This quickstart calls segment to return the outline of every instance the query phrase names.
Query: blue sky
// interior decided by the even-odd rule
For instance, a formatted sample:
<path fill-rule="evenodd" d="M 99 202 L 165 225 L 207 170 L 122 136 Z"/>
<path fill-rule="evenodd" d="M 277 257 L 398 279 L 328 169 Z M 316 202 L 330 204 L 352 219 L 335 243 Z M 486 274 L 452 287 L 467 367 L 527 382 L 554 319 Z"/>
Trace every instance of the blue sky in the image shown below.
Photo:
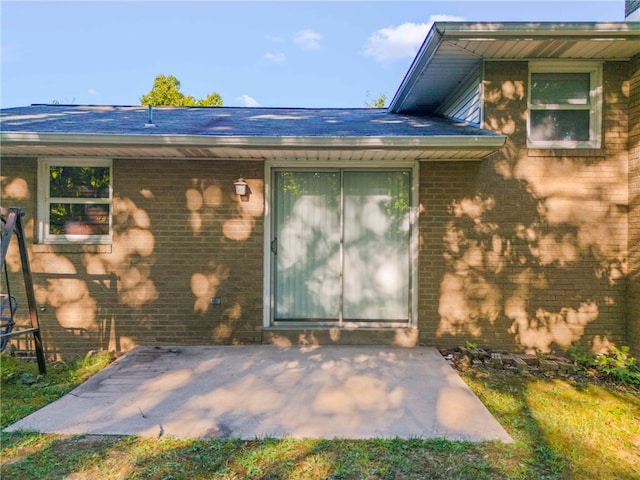
<path fill-rule="evenodd" d="M 218 1 L 171 2 L 167 1 L 2 1 L 0 5 L 1 27 L 1 70 L 0 103 L 3 108 L 50 102 L 81 104 L 137 105 L 159 74 L 174 75 L 180 80 L 182 93 L 200 98 L 214 92 L 221 94 L 225 106 L 301 107 L 361 107 L 384 93 L 391 100 L 433 20 L 496 21 L 624 21 L 624 0 L 508 1 L 351 1 L 222 2 Z"/>

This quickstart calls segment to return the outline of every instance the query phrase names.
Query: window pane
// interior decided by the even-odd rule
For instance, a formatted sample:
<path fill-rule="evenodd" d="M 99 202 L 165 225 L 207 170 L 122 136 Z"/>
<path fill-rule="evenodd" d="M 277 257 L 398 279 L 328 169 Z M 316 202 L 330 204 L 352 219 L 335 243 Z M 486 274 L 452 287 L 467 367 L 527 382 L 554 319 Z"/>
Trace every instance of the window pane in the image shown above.
<path fill-rule="evenodd" d="M 105 235 L 109 234 L 109 205 L 101 204 L 82 204 L 60 203 L 50 203 L 50 234 L 57 235 Z"/>
<path fill-rule="evenodd" d="M 276 195 L 275 206 L 275 229 L 277 241 L 277 254 L 275 258 L 275 306 L 274 319 L 279 320 L 338 320 L 340 305 L 340 221 L 339 217 L 340 177 L 339 172 L 276 172 L 274 186 Z"/>
<path fill-rule="evenodd" d="M 410 174 L 406 172 L 344 172 L 344 231 L 343 314 L 345 320 L 366 321 L 406 321 L 408 317 L 410 268 L 409 254 L 410 224 L 409 214 Z"/>
<path fill-rule="evenodd" d="M 533 73 L 531 76 L 531 102 L 533 105 L 556 104 L 576 104 L 585 105 L 589 104 L 590 82 L 590 74 L 586 72 L 584 73 Z"/>
<path fill-rule="evenodd" d="M 535 141 L 589 141 L 590 137 L 589 132 L 589 122 L 590 112 L 586 110 L 573 111 L 569 110 L 557 110 L 553 111 L 545 110 L 532 110 L 530 113 L 531 122 L 530 133 L 530 138 Z"/>
<path fill-rule="evenodd" d="M 50 169 L 50 196 L 53 198 L 109 198 L 110 171 L 110 167 L 83 167 L 61 166 L 52 166 Z"/>

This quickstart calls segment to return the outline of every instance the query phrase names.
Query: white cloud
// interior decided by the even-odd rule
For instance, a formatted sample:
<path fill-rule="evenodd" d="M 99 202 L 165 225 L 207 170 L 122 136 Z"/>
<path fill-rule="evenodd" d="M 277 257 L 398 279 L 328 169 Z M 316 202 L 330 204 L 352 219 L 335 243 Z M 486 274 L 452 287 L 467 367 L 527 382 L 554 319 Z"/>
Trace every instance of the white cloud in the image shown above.
<path fill-rule="evenodd" d="M 91 89 L 88 89 L 87 93 L 90 95 L 95 95 L 97 93 L 95 89 L 89 88 Z"/>
<path fill-rule="evenodd" d="M 375 32 L 370 36 L 365 45 L 365 55 L 372 57 L 377 61 L 382 62 L 386 62 L 398 60 L 409 57 L 414 57 L 425 38 L 434 21 L 460 21 L 464 19 L 458 17 L 443 15 L 432 15 L 427 23 L 421 23 L 419 24 L 407 22 L 397 26 L 386 27 Z"/>
<path fill-rule="evenodd" d="M 269 52 L 264 55 L 265 59 L 269 61 L 277 63 L 283 62 L 287 59 L 286 58 L 284 53 L 273 53 Z"/>
<path fill-rule="evenodd" d="M 244 104 L 244 106 L 249 107 L 259 107 L 261 106 L 258 101 L 257 101 L 249 95 L 244 94 L 239 97 L 236 99 L 240 102 Z"/>
<path fill-rule="evenodd" d="M 294 37 L 294 42 L 302 48 L 307 50 L 318 49 L 320 48 L 320 41 L 323 37 L 322 35 L 312 30 L 305 29 L 297 32 Z"/>

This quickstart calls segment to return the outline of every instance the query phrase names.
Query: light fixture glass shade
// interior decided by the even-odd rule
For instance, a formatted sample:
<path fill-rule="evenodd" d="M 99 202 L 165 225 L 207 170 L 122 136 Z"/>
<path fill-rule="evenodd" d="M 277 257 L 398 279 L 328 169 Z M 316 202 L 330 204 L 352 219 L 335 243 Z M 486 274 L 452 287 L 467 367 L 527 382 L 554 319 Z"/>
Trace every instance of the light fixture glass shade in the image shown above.
<path fill-rule="evenodd" d="M 237 195 L 243 196 L 247 194 L 247 186 L 248 186 L 246 182 L 243 178 L 239 178 L 236 182 L 234 182 L 235 191 Z"/>

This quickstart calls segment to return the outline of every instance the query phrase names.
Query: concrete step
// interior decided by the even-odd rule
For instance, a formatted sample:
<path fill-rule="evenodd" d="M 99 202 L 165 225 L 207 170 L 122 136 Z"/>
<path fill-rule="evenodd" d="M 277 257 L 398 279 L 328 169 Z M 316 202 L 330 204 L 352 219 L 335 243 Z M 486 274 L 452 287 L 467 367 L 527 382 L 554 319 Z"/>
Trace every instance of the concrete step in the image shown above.
<path fill-rule="evenodd" d="M 262 344 L 273 344 L 279 346 L 331 345 L 374 345 L 387 346 L 414 347 L 418 345 L 418 329 L 409 328 L 296 328 L 273 327 L 263 329 Z"/>

